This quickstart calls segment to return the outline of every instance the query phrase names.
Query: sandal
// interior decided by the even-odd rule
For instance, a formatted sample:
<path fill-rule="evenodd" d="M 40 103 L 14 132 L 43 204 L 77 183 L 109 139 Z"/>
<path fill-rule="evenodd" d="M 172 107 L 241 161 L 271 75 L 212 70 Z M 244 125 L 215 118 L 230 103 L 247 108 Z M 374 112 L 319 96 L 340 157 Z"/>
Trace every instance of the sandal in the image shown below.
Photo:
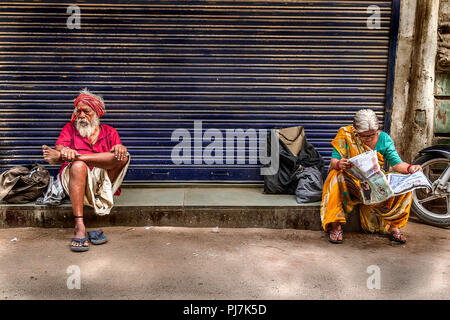
<path fill-rule="evenodd" d="M 107 242 L 107 237 L 103 234 L 103 230 L 101 229 L 93 231 L 91 231 L 87 232 L 90 242 L 91 242 L 95 245 L 103 244 L 103 243 Z"/>
<path fill-rule="evenodd" d="M 338 230 L 336 231 L 330 230 L 328 233 L 328 241 L 332 243 L 338 244 L 343 242 L 343 238 L 342 240 L 336 239 L 336 240 L 331 238 L 330 235 L 332 234 L 336 236 L 336 238 L 340 238 L 338 237 L 342 234 L 343 236 L 343 232 L 342 230 Z"/>
<path fill-rule="evenodd" d="M 392 241 L 397 242 L 402 244 L 406 243 L 406 238 L 405 240 L 401 239 L 401 236 L 404 235 L 401 231 L 390 231 L 389 234 L 389 239 Z"/>
<path fill-rule="evenodd" d="M 71 250 L 77 252 L 81 252 L 89 250 L 89 245 L 84 245 L 85 242 L 88 241 L 89 238 L 87 236 L 83 238 L 72 238 L 71 241 L 72 242 L 80 243 L 82 245 L 80 246 L 73 246 L 71 242 Z"/>
<path fill-rule="evenodd" d="M 73 238 L 72 237 L 70 246 L 72 251 L 79 252 L 83 252 L 89 250 L 89 244 L 88 241 L 86 246 L 85 243 L 85 242 L 89 240 L 89 238 L 90 237 L 86 236 L 83 238 Z M 75 219 L 83 219 L 83 216 L 74 216 Z M 76 246 L 72 245 L 72 242 L 75 242 L 80 244 L 82 245 Z"/>

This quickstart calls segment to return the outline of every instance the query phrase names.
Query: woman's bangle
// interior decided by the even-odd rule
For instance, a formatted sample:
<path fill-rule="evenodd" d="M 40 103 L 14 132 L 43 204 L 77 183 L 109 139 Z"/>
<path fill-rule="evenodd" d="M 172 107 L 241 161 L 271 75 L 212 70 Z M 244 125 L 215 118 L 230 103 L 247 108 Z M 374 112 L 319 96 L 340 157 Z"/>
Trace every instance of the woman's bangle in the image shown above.
<path fill-rule="evenodd" d="M 340 170 L 340 159 L 339 159 L 336 165 L 337 165 L 337 169 Z"/>
<path fill-rule="evenodd" d="M 410 170 L 409 169 L 414 165 L 410 164 L 407 168 L 407 172 L 411 174 Z"/>

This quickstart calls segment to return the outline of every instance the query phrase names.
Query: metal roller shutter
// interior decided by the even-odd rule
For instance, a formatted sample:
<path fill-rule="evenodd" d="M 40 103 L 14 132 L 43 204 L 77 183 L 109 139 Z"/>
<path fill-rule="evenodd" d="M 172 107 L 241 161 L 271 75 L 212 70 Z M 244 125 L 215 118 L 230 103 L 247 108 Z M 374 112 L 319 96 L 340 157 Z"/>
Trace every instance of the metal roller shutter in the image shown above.
<path fill-rule="evenodd" d="M 225 134 L 225 129 L 266 129 L 296 125 L 304 126 L 309 140 L 328 161 L 331 153 L 330 142 L 340 126 L 350 124 L 355 111 L 364 106 L 372 107 L 384 122 L 387 92 L 391 29 L 392 1 L 119 1 L 72 1 L 0 1 L 0 168 L 42 161 L 40 148 L 42 144 L 53 145 L 63 125 L 69 121 L 73 106 L 72 102 L 80 89 L 86 87 L 105 98 L 107 112 L 101 121 L 115 127 L 132 155 L 132 163 L 125 181 L 191 181 L 262 182 L 257 164 L 205 165 L 175 165 L 171 159 L 171 151 L 178 141 L 171 141 L 172 131 L 181 128 L 189 129 L 194 139 L 194 120 L 201 120 L 203 129 L 216 128 Z M 67 6 L 77 4 L 81 11 L 81 29 L 68 29 L 66 24 L 68 17 Z M 380 7 L 380 29 L 368 29 L 367 24 L 369 4 Z M 212 142 L 203 141 L 203 148 Z"/>

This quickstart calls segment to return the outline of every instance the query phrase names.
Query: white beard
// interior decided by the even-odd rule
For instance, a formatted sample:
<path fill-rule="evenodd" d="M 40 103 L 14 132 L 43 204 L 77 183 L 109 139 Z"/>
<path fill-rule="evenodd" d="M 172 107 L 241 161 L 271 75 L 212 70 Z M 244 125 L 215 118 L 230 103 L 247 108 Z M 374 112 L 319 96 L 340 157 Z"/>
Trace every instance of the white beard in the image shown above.
<path fill-rule="evenodd" d="M 87 138 L 88 138 L 93 134 L 100 123 L 99 119 L 97 115 L 95 115 L 92 120 L 92 122 L 90 122 L 86 119 L 77 119 L 76 122 L 76 128 L 82 137 Z"/>

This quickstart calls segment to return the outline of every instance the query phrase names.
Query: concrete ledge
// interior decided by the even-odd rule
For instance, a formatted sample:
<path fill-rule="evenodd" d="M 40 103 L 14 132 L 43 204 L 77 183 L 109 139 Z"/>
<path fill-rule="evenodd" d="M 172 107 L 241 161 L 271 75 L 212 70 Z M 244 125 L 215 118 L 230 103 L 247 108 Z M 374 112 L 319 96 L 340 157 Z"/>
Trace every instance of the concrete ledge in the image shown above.
<path fill-rule="evenodd" d="M 269 195 L 263 194 L 263 188 L 142 188 L 138 189 L 124 188 L 121 196 L 115 198 L 116 202 L 114 207 L 109 215 L 101 216 L 96 215 L 91 207 L 85 207 L 85 222 L 89 228 L 120 225 L 125 226 L 168 226 L 201 227 L 255 228 L 285 228 L 315 230 L 321 230 L 320 213 L 320 203 L 297 204 L 294 195 Z M 0 228 L 19 227 L 73 227 L 72 210 L 70 202 L 57 207 L 47 206 L 39 206 L 32 203 L 22 205 L 0 204 Z M 343 230 L 348 231 L 360 231 L 359 215 L 351 214 Z"/>

